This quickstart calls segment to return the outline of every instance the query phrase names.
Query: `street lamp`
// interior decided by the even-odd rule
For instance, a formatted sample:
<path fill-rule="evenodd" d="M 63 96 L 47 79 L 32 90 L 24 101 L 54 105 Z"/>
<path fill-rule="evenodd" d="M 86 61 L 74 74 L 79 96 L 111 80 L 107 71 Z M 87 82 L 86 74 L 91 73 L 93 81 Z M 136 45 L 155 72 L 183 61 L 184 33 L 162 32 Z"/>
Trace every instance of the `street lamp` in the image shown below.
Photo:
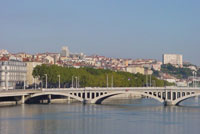
<path fill-rule="evenodd" d="M 24 75 L 24 91 L 26 87 L 25 86 L 26 86 L 25 83 L 25 73 Z"/>
<path fill-rule="evenodd" d="M 43 74 L 46 76 L 46 90 L 47 88 L 47 74 Z"/>
<path fill-rule="evenodd" d="M 108 73 L 107 76 L 107 89 L 109 85 L 108 84 Z"/>
<path fill-rule="evenodd" d="M 34 76 L 34 89 L 36 89 L 36 78 Z"/>
<path fill-rule="evenodd" d="M 193 71 L 193 88 L 195 86 L 194 83 L 195 71 Z"/>
<path fill-rule="evenodd" d="M 150 88 L 152 84 L 151 75 L 150 73 L 150 75 Z"/>
<path fill-rule="evenodd" d="M 79 83 L 80 79 L 79 81 L 79 75 L 78 77 L 78 83 L 77 81 L 78 85 L 78 89 L 79 87 L 80 84 Z"/>
<path fill-rule="evenodd" d="M 194 78 L 195 83 L 195 87 L 196 87 L 196 83 L 197 83 L 196 79 L 197 75 L 196 77 L 197 73 L 195 71 L 194 77 L 195 75 L 195 80 Z"/>
<path fill-rule="evenodd" d="M 112 82 L 111 85 L 113 89 L 113 74 L 112 76 Z"/>
<path fill-rule="evenodd" d="M 60 87 L 60 75 L 58 75 L 59 81 L 59 89 Z"/>
<path fill-rule="evenodd" d="M 8 74 L 9 73 L 5 72 L 5 81 L 6 79 L 5 84 L 6 90 L 8 90 Z"/>
<path fill-rule="evenodd" d="M 76 89 L 77 87 L 77 79 L 78 77 L 77 76 L 75 77 L 76 81 Z"/>
<path fill-rule="evenodd" d="M 72 87 L 73 89 L 74 81 L 74 76 L 72 76 Z"/>
<path fill-rule="evenodd" d="M 146 73 L 146 87 L 148 87 L 148 75 Z"/>

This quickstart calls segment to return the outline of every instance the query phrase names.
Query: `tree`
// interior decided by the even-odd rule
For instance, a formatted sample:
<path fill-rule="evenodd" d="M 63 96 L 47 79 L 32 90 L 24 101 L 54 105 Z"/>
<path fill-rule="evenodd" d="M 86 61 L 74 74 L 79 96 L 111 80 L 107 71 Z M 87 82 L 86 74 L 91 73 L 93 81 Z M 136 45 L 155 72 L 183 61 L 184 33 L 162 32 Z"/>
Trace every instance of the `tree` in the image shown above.
<path fill-rule="evenodd" d="M 100 69 L 86 68 L 82 68 L 78 69 L 74 68 L 62 67 L 55 65 L 39 65 L 41 66 L 36 66 L 33 71 L 33 76 L 38 78 L 44 82 L 45 82 L 45 74 L 47 74 L 48 78 L 48 85 L 51 87 L 57 87 L 58 85 L 58 77 L 56 76 L 60 75 L 61 81 L 61 85 L 65 87 L 70 87 L 71 84 L 72 86 L 72 77 L 79 77 L 81 87 L 106 87 L 107 85 L 107 74 L 109 78 L 109 86 L 111 86 L 111 81 L 112 75 L 114 79 L 113 84 L 116 87 L 140 87 L 145 86 L 146 75 L 145 77 L 144 75 L 137 73 L 139 74 L 133 74 L 126 72 L 116 72 L 109 70 Z M 158 80 L 156 77 L 152 76 L 152 81 L 155 81 L 156 85 L 156 86 L 160 86 L 171 85 L 171 83 L 168 83 L 162 80 Z"/>

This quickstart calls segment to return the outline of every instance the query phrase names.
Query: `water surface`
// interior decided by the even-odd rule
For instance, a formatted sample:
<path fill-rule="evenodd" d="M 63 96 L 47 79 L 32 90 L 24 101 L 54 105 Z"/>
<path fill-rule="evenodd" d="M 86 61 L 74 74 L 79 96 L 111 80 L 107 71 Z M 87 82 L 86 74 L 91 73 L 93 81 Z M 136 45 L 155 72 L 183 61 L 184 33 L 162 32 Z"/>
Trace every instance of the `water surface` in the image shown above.
<path fill-rule="evenodd" d="M 150 99 L 139 99 L 135 100 L 130 100 L 112 101 L 106 104 L 100 105 L 82 105 L 81 103 L 61 104 L 39 105 L 27 105 L 8 107 L 0 107 L 0 134 L 190 134 L 188 133 L 196 134 L 200 134 L 200 108 L 199 101 L 194 99 L 188 100 L 181 104 L 184 106 L 165 107 L 160 103 Z"/>

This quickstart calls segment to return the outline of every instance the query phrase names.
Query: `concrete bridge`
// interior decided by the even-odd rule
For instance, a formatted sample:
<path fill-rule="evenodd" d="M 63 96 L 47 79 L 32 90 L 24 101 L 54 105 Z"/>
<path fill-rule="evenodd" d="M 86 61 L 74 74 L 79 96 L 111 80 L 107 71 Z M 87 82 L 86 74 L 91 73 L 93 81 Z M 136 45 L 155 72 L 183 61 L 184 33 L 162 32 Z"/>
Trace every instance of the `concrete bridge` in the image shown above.
<path fill-rule="evenodd" d="M 4 97 L 5 98 L 13 97 L 17 104 L 18 103 L 27 103 L 31 100 L 37 100 L 37 102 L 39 98 L 43 96 L 43 99 L 48 100 L 48 103 L 51 103 L 52 97 L 55 96 L 64 96 L 70 99 L 76 100 L 81 102 L 84 103 L 101 104 L 104 100 L 110 97 L 123 94 L 129 94 L 140 95 L 143 97 L 151 98 L 156 100 L 165 105 L 177 105 L 181 102 L 187 99 L 200 95 L 200 88 L 178 87 L 125 87 L 103 88 L 97 88 L 99 87 L 93 88 L 87 87 L 85 88 L 78 88 L 52 89 L 30 90 L 19 90 L 1 91 L 0 94 L 0 101 L 5 101 Z"/>

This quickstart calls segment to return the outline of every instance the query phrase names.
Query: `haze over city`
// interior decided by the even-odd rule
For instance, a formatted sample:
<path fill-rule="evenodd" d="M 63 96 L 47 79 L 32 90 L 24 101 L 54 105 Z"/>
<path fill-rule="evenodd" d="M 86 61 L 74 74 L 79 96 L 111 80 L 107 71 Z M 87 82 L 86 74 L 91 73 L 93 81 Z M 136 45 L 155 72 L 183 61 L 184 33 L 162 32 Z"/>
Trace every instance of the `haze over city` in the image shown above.
<path fill-rule="evenodd" d="M 132 0 L 127 0 L 126 2 L 117 0 L 105 1 L 106 0 L 96 1 L 89 0 L 83 1 L 60 1 L 46 0 L 42 1 L 38 0 L 30 1 L 21 0 L 19 1 L 0 1 L 0 37 L 0 49 L 6 49 L 11 52 L 25 52 L 29 53 L 46 52 L 59 52 L 61 47 L 66 45 L 70 48 L 72 52 L 83 52 L 88 55 L 95 54 L 111 57 L 134 58 L 134 59 L 141 58 L 151 58 L 161 60 L 161 55 L 164 53 L 175 53 L 184 55 L 184 61 L 188 61 L 198 65 L 200 64 L 199 59 L 200 55 L 198 51 L 200 48 L 200 38 L 199 40 L 200 29 L 199 6 L 200 2 L 196 0 L 168 1 L 150 0 L 146 1 Z"/>

